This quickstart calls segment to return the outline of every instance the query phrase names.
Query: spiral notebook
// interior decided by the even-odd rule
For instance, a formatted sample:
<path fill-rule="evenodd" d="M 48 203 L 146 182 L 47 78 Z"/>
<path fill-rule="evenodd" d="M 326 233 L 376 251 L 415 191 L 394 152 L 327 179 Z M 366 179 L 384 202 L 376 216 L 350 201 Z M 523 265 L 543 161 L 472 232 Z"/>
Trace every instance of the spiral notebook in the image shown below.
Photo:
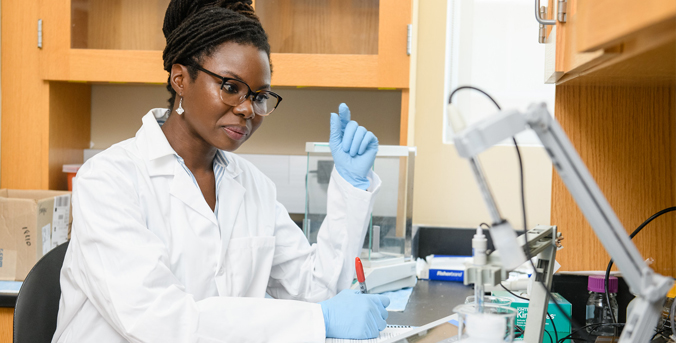
<path fill-rule="evenodd" d="M 380 332 L 379 338 L 360 340 L 348 339 L 326 338 L 325 343 L 377 343 L 404 333 L 410 330 L 413 326 L 399 325 L 387 325 L 386 329 Z"/>

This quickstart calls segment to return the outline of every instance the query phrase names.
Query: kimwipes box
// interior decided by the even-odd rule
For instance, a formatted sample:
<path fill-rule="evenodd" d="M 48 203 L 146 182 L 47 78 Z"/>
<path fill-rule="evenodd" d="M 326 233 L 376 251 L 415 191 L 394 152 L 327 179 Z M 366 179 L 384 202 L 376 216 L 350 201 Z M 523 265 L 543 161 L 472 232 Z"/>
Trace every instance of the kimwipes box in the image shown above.
<path fill-rule="evenodd" d="M 41 257 L 53 248 L 67 241 L 71 217 L 70 213 L 71 193 L 66 191 L 24 190 L 0 189 L 0 280 L 10 280 L 23 281 L 30 270 Z"/>

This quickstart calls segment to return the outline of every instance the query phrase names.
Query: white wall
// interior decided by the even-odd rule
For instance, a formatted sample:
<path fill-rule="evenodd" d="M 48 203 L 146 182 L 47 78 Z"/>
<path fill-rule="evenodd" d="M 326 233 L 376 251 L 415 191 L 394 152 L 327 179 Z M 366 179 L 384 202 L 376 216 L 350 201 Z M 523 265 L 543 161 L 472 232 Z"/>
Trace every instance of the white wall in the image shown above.
<path fill-rule="evenodd" d="M 520 0 L 449 0 L 448 7 L 447 34 L 446 38 L 445 85 L 446 95 L 459 86 L 468 85 L 478 87 L 492 96 L 502 108 L 526 109 L 529 104 L 536 102 L 546 102 L 552 115 L 554 110 L 555 86 L 543 83 L 545 45 L 537 42 L 538 25 L 534 18 L 532 1 Z M 492 102 L 479 92 L 463 89 L 454 95 L 453 103 L 460 109 L 468 125 L 494 113 L 496 109 Z M 533 131 L 520 134 L 517 138 L 520 145 L 541 145 Z M 447 143 L 451 141 L 452 132 L 444 131 L 444 139 Z M 504 144 L 512 145 L 511 141 Z"/>
<path fill-rule="evenodd" d="M 401 106 L 401 91 L 385 90 L 332 89 L 294 88 L 273 88 L 283 97 L 283 101 L 275 112 L 264 120 L 263 124 L 257 131 L 237 152 L 248 154 L 305 155 L 305 142 L 312 141 L 319 142 L 329 140 L 329 113 L 336 112 L 341 101 L 347 103 L 352 113 L 352 118 L 376 134 L 381 144 L 394 145 L 399 144 L 399 134 Z M 102 84 L 92 85 L 91 130 L 92 149 L 104 149 L 117 142 L 132 137 L 141 126 L 141 118 L 152 108 L 168 106 L 169 93 L 163 85 Z"/>
<path fill-rule="evenodd" d="M 283 88 L 275 90 L 285 99 L 275 113 L 266 118 L 260 129 L 236 152 L 250 161 L 275 182 L 278 192 L 278 200 L 292 213 L 305 213 L 305 176 L 307 168 L 307 158 L 305 152 L 305 141 L 329 141 L 329 112 L 336 111 L 340 102 L 345 102 L 350 106 L 352 118 L 376 134 L 381 145 L 398 145 L 399 139 L 401 92 L 389 90 Z M 115 143 L 134 136 L 141 125 L 141 119 L 151 108 L 166 107 L 169 94 L 164 86 L 156 85 L 92 85 L 92 99 L 91 146 L 96 150 L 104 149 Z M 387 191 L 396 193 L 397 187 L 395 183 L 387 186 L 384 195 L 374 208 L 375 215 L 388 215 L 396 210 L 396 195 L 388 196 Z M 377 172 L 382 175 L 391 170 L 398 174 L 398 168 L 386 168 Z M 395 177 L 384 177 L 384 182 L 396 181 Z M 85 159 L 90 156 L 86 150 Z M 319 199 L 322 195 L 314 194 Z M 313 208 L 313 212 L 320 211 Z"/>
<path fill-rule="evenodd" d="M 457 227 L 472 227 L 490 219 L 467 161 L 458 156 L 453 145 L 444 143 L 444 112 L 449 88 L 461 83 L 480 87 L 491 93 L 504 108 L 514 107 L 523 108 L 533 101 L 547 100 L 552 108 L 554 86 L 543 85 L 543 72 L 544 48 L 537 45 L 537 24 L 533 17 L 533 2 L 525 0 L 420 0 L 418 4 L 418 27 L 416 57 L 416 78 L 412 93 L 415 98 L 414 118 L 414 141 L 409 143 L 419 148 L 416 163 L 413 218 L 414 224 Z M 503 217 L 519 229 L 523 224 L 520 201 L 519 172 L 514 146 L 496 146 L 480 156 L 489 182 Z M 543 147 L 531 145 L 521 148 L 524 164 L 528 226 L 550 223 L 552 165 Z M 470 91 L 464 91 L 455 98 L 469 122 L 495 112 L 490 101 Z M 457 38 L 450 43 L 456 45 L 455 69 L 445 70 L 450 53 L 446 49 L 447 33 L 447 17 L 460 29 L 452 32 Z M 462 11 L 447 15 L 448 4 L 460 4 Z"/>

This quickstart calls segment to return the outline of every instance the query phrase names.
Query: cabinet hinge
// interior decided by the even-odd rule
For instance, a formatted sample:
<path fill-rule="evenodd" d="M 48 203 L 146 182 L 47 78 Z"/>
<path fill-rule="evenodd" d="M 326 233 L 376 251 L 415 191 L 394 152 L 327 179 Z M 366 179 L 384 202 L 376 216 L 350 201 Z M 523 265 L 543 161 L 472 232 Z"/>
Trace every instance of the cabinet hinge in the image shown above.
<path fill-rule="evenodd" d="M 43 22 L 42 19 L 38 19 L 38 31 L 37 29 L 38 37 L 38 42 L 37 44 L 38 48 L 42 49 L 43 45 L 43 30 L 42 26 Z"/>
<path fill-rule="evenodd" d="M 546 26 L 543 24 L 539 24 L 538 43 L 543 44 L 546 42 Z M 541 6 L 539 12 L 540 17 L 542 18 L 546 18 L 547 12 L 547 7 L 545 6 Z"/>
<path fill-rule="evenodd" d="M 559 22 L 565 23 L 567 18 L 567 0 L 558 0 L 558 4 L 557 9 L 558 14 L 557 18 Z"/>
<path fill-rule="evenodd" d="M 409 57 L 411 55 L 412 37 L 412 24 L 408 24 L 407 27 L 407 41 L 406 52 Z"/>

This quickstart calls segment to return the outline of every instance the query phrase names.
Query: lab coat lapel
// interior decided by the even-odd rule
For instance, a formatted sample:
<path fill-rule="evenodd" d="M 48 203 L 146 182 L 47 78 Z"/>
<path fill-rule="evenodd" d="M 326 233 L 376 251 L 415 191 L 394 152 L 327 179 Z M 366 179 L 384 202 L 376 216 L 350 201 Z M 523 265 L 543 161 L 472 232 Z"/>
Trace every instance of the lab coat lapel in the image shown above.
<path fill-rule="evenodd" d="M 220 181 L 219 194 L 219 201 L 218 220 L 221 234 L 222 246 L 222 253 L 225 254 L 235 225 L 239 215 L 243 215 L 241 209 L 244 199 L 245 189 L 233 176 L 232 170 L 227 170 Z"/>
<path fill-rule="evenodd" d="M 183 168 L 178 161 L 175 161 L 174 172 L 174 177 L 171 185 L 170 194 L 181 200 L 184 204 L 211 221 L 215 225 L 219 225 L 214 214 L 206 202 L 199 188 L 197 187 L 192 179 Z"/>

